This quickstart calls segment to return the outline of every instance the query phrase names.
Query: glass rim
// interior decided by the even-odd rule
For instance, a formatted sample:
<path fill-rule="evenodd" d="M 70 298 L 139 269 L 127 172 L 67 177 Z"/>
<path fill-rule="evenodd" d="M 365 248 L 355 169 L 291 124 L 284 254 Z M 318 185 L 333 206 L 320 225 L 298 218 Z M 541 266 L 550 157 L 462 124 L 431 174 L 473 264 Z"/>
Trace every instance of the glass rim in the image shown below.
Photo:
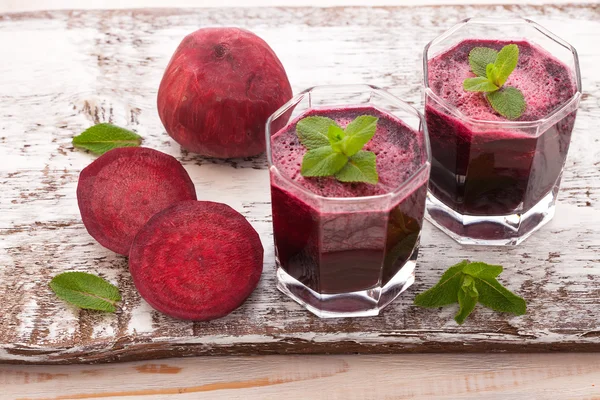
<path fill-rule="evenodd" d="M 423 63 L 423 83 L 425 95 L 430 97 L 456 117 L 472 125 L 495 126 L 506 128 L 537 128 L 546 124 L 553 125 L 555 120 L 559 120 L 570 111 L 570 109 L 577 105 L 582 95 L 581 75 L 578 55 L 576 49 L 570 44 L 537 23 L 529 19 L 516 17 L 512 18 L 494 17 L 474 17 L 464 19 L 432 40 L 425 46 L 422 59 Z M 562 46 L 571 52 L 574 64 L 576 91 L 563 105 L 556 109 L 546 116 L 542 118 L 530 121 L 490 120 L 479 119 L 468 116 L 461 111 L 454 105 L 445 100 L 432 91 L 429 85 L 428 74 L 428 52 L 431 46 L 448 37 L 467 24 L 514 24 L 529 25 L 544 35 Z"/>
<path fill-rule="evenodd" d="M 416 108 L 379 87 L 374 85 L 366 84 L 337 84 L 333 85 L 318 85 L 307 88 L 296 95 L 277 110 L 267 119 L 265 132 L 266 138 L 266 151 L 269 170 L 274 169 L 280 178 L 290 184 L 296 189 L 309 196 L 315 199 L 326 202 L 340 202 L 351 203 L 385 199 L 396 195 L 408 186 L 427 170 L 431 162 L 431 152 L 427 128 L 423 114 L 419 112 Z M 320 195 L 309 190 L 283 174 L 280 171 L 274 164 L 272 159 L 271 136 L 271 125 L 274 119 L 278 118 L 286 112 L 292 107 L 296 105 L 307 95 L 317 89 L 329 89 L 333 90 L 348 89 L 355 89 L 352 91 L 374 91 L 383 97 L 395 103 L 405 110 L 415 115 L 419 120 L 422 130 L 416 132 L 421 132 L 423 136 L 423 143 L 426 159 L 412 174 L 402 181 L 400 185 L 389 191 L 383 194 L 367 196 L 351 197 L 328 197 Z M 381 111 L 389 113 L 386 109 L 382 108 Z M 287 123 L 281 130 L 288 126 Z"/>

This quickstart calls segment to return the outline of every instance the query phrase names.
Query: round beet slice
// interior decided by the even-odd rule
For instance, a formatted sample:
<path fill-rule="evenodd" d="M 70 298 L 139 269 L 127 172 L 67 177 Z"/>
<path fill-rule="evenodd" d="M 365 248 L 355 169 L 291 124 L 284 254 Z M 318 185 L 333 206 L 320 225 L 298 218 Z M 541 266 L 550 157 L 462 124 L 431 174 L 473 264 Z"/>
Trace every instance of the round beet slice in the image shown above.
<path fill-rule="evenodd" d="M 262 271 L 263 259 L 263 248 L 258 234 L 243 216 L 225 204 L 206 201 L 184 201 L 171 206 L 152 217 L 136 236 L 130 250 L 129 267 L 134 283 L 141 296 L 155 309 L 173 317 L 186 320 L 205 321 L 225 316 L 241 305 L 257 286 Z"/>
<path fill-rule="evenodd" d="M 77 189 L 77 199 L 83 222 L 89 234 L 105 247 L 122 255 L 128 255 L 131 244 L 139 229 L 156 213 L 177 202 L 185 200 L 196 200 L 195 187 L 185 169 L 174 157 L 152 149 L 139 147 L 113 149 L 95 160 L 80 173 Z"/>

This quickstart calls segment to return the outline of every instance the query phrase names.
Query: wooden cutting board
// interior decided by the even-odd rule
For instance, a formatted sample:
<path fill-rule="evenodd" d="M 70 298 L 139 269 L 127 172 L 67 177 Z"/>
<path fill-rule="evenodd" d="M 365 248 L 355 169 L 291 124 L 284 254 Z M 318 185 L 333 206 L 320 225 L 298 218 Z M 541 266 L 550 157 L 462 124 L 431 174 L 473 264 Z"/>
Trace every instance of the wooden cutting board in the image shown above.
<path fill-rule="evenodd" d="M 408 7 L 404 8 L 297 8 L 39 12 L 0 16 L 0 205 L 0 361 L 15 363 L 78 363 L 211 354 L 300 353 L 474 352 L 600 350 L 600 130 L 600 75 L 596 72 L 600 61 L 600 12 L 597 5 L 563 6 Z M 523 15 L 534 19 L 576 46 L 581 58 L 584 92 L 554 220 L 517 248 L 461 247 L 426 222 L 415 285 L 376 318 L 319 320 L 276 290 L 269 189 L 265 157 L 224 161 L 204 158 L 185 152 L 165 134 L 155 107 L 157 88 L 168 59 L 185 34 L 207 25 L 235 25 L 249 28 L 270 43 L 286 67 L 295 92 L 316 84 L 367 82 L 381 86 L 421 108 L 421 55 L 424 44 L 464 17 L 485 15 Z M 242 307 L 224 319 L 204 323 L 180 322 L 153 311 L 137 294 L 128 273 L 127 259 L 103 248 L 88 235 L 81 222 L 75 196 L 78 173 L 96 157 L 71 147 L 71 138 L 92 124 L 105 121 L 134 129 L 145 138 L 145 145 L 178 157 L 192 177 L 200 199 L 225 202 L 244 214 L 260 234 L 265 248 L 264 272 L 258 289 Z M 519 318 L 479 308 L 462 327 L 452 320 L 456 308 L 426 310 L 412 307 L 413 296 L 436 282 L 444 268 L 465 258 L 505 265 L 501 281 L 528 300 L 528 314 Z M 118 285 L 123 293 L 122 309 L 113 315 L 78 310 L 55 298 L 48 288 L 50 278 L 70 269 L 97 273 Z"/>

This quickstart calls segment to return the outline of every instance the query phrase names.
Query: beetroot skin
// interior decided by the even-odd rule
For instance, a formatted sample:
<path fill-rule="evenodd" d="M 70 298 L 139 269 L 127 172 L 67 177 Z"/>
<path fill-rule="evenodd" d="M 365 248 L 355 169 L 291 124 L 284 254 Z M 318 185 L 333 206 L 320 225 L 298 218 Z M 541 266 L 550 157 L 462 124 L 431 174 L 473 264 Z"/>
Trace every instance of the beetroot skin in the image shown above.
<path fill-rule="evenodd" d="M 225 204 L 203 201 L 185 201 L 173 205 L 152 217 L 136 236 L 130 251 L 129 266 L 135 285 L 141 296 L 156 310 L 179 319 L 205 321 L 225 316 L 241 305 L 257 286 L 262 271 L 263 259 L 263 248 L 257 233 L 243 216 Z"/>
<path fill-rule="evenodd" d="M 158 112 L 167 133 L 186 150 L 206 156 L 221 158 L 229 158 L 253 156 L 265 152 L 265 124 L 269 116 L 292 97 L 292 90 L 283 66 L 273 51 L 264 40 L 248 31 L 236 28 L 205 28 L 196 31 L 185 37 L 173 55 L 161 81 L 158 93 Z"/>
<path fill-rule="evenodd" d="M 185 200 L 196 200 L 195 186 L 183 166 L 173 157 L 153 149 L 136 147 L 114 149 L 104 154 L 81 171 L 77 188 L 77 199 L 83 222 L 90 235 L 105 247 L 122 255 L 128 255 L 133 240 L 138 231 L 153 215 L 174 203 Z"/>

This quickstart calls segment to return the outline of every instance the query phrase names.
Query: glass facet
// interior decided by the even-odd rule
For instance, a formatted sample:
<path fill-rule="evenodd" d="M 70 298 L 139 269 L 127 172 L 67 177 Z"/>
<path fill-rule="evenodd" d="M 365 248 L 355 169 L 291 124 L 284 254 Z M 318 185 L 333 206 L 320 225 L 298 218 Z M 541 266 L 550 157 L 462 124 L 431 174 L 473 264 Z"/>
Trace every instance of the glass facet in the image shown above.
<path fill-rule="evenodd" d="M 581 93 L 581 82 L 577 55 L 574 48 L 533 22 L 525 19 L 506 19 L 481 18 L 464 20 L 425 46 L 424 55 L 425 115 L 431 143 L 432 165 L 427 204 L 427 219 L 461 244 L 499 245 L 517 245 L 553 218 L 556 199 Z M 566 66 L 576 87 L 574 95 L 540 119 L 524 121 L 495 120 L 491 121 L 469 117 L 436 93 L 430 85 L 428 66 L 430 60 L 467 39 L 478 40 L 526 41 L 541 48 Z M 552 79 L 551 70 L 547 66 L 547 72 Z"/>
<path fill-rule="evenodd" d="M 376 87 L 365 85 L 316 86 L 299 94 L 271 116 L 267 123 L 267 151 L 270 171 L 274 235 L 276 255 L 278 287 L 281 291 L 320 317 L 338 317 L 375 315 L 412 284 L 424 211 L 430 164 L 429 146 L 423 116 L 411 106 Z M 419 145 L 414 150 L 418 163 L 408 178 L 397 187 L 378 195 L 361 197 L 327 197 L 318 195 L 289 178 L 275 165 L 276 151 L 286 151 L 273 145 L 272 138 L 278 131 L 287 129 L 308 111 L 323 109 L 341 109 L 360 106 L 371 106 L 382 114 L 394 116 L 413 131 Z"/>

